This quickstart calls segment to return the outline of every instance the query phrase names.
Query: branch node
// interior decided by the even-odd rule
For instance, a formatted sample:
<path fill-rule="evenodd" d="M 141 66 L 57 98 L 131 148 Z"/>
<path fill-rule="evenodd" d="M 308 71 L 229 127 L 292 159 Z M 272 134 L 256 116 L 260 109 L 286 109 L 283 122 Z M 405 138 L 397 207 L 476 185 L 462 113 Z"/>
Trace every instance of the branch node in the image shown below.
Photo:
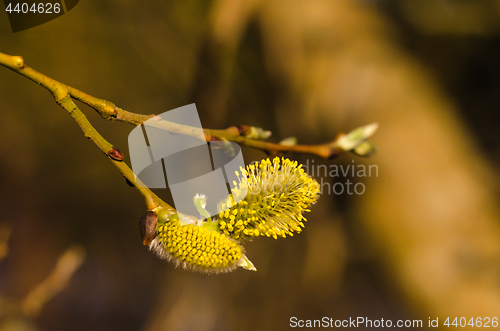
<path fill-rule="evenodd" d="M 71 100 L 71 97 L 68 92 L 67 89 L 61 86 L 53 86 L 55 87 L 49 90 L 52 94 L 57 104 L 65 109 L 64 105 L 65 103 L 71 101 L 73 108 L 72 106 L 73 110 L 76 106 Z"/>
<path fill-rule="evenodd" d="M 12 56 L 13 60 L 14 66 L 20 69 L 24 68 L 24 60 L 22 56 Z"/>
<path fill-rule="evenodd" d="M 117 108 L 115 104 L 109 101 L 98 99 L 98 100 L 95 105 L 95 108 L 104 119 L 114 119 L 117 117 L 118 111 L 117 113 Z"/>

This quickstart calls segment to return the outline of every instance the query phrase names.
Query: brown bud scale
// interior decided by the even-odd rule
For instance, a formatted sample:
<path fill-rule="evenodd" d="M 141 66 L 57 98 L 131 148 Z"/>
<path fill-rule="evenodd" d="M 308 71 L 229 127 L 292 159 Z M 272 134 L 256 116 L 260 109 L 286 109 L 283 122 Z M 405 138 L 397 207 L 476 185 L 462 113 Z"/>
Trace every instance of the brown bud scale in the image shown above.
<path fill-rule="evenodd" d="M 147 245 L 152 242 L 156 235 L 156 231 L 157 217 L 156 213 L 152 211 L 147 211 L 141 218 L 139 222 L 139 225 L 140 235 L 143 240 L 143 245 Z"/>
<path fill-rule="evenodd" d="M 251 127 L 246 125 L 241 125 L 237 127 L 238 131 L 241 136 L 245 136 L 251 133 Z"/>
<path fill-rule="evenodd" d="M 124 157 L 120 150 L 114 147 L 111 147 L 108 154 L 111 158 L 117 161 L 122 161 Z"/>

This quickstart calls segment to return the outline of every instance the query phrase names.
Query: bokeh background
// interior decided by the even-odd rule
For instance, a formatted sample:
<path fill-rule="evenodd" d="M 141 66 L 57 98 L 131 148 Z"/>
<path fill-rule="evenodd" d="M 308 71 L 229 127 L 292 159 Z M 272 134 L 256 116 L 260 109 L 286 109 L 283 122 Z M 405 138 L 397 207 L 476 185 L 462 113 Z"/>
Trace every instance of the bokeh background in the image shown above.
<path fill-rule="evenodd" d="M 313 144 L 332 140 L 337 133 L 376 121 L 381 125 L 373 140 L 379 152 L 369 160 L 350 155 L 327 161 L 305 155 L 287 155 L 303 163 L 378 165 L 378 178 L 321 178 L 317 180 L 363 182 L 367 191 L 362 195 L 324 194 L 310 212 L 304 233 L 280 240 L 261 238 L 247 244 L 247 253 L 259 272 L 239 270 L 229 274 L 207 276 L 181 270 L 156 258 L 140 242 L 137 223 L 146 208 L 137 191 L 127 185 L 121 175 L 43 88 L 0 66 L 0 330 L 288 330 L 291 316 L 304 319 L 364 317 L 372 319 L 422 319 L 427 326 L 428 318 L 467 317 L 500 317 L 500 230 L 499 225 L 500 109 L 500 0 L 353 0 L 269 1 L 249 0 L 177 1 L 82 1 L 72 10 L 54 21 L 13 35 L 5 14 L 0 14 L 0 52 L 24 57 L 26 64 L 59 81 L 136 113 L 160 113 L 196 101 L 203 127 L 220 128 L 242 124 L 259 126 L 273 131 L 272 142 L 295 135 L 300 143 Z M 132 126 L 102 120 L 92 109 L 80 104 L 90 121 L 110 141 L 125 152 L 128 163 L 127 138 Z M 60 286 L 59 292 L 48 302 L 32 302 L 38 285 L 44 282 Z M 262 151 L 244 149 L 246 163 L 266 157 Z"/>

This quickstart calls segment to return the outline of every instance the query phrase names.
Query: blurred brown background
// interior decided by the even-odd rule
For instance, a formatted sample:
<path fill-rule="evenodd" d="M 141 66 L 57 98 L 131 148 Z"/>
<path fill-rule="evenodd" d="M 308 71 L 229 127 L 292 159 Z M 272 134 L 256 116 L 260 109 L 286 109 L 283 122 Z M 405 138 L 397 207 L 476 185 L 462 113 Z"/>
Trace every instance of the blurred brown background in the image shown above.
<path fill-rule="evenodd" d="M 227 275 L 207 276 L 180 270 L 156 258 L 141 245 L 137 222 L 146 209 L 140 195 L 126 184 L 122 177 L 43 88 L 7 69 L 0 67 L 0 330 L 288 330 L 291 316 L 303 319 L 366 317 L 372 319 L 422 319 L 425 327 L 429 318 L 494 317 L 500 315 L 500 238 L 498 201 L 500 156 L 500 39 L 500 0 L 410 0 L 260 1 L 256 0 L 172 1 L 81 1 L 72 11 L 49 23 L 12 35 L 5 15 L 0 15 L 0 52 L 24 57 L 26 64 L 55 79 L 133 112 L 157 114 L 195 101 L 204 127 L 221 128 L 245 123 L 273 130 L 273 141 L 296 135 L 301 143 L 321 143 L 333 139 L 337 133 L 376 121 L 381 125 L 373 140 L 379 152 L 368 160 L 349 155 L 328 162 L 303 155 L 289 155 L 303 163 L 314 160 L 316 164 L 377 164 L 379 177 L 349 179 L 366 184 L 365 195 L 323 195 L 310 212 L 304 233 L 285 240 L 258 239 L 246 245 L 247 253 L 259 272 L 239 270 Z M 68 284 L 38 311 L 27 308 L 24 298 L 53 271 L 59 257 L 70 247 L 66 262 L 77 268 L 71 278 L 67 268 Z M 80 105 L 92 123 L 111 142 L 127 153 L 127 138 L 132 126 L 104 121 L 86 106 Z M 265 157 L 263 152 L 244 149 L 247 163 Z M 54 284 L 64 284 L 63 279 L 54 277 Z M 350 178 L 322 179 L 344 181 Z"/>

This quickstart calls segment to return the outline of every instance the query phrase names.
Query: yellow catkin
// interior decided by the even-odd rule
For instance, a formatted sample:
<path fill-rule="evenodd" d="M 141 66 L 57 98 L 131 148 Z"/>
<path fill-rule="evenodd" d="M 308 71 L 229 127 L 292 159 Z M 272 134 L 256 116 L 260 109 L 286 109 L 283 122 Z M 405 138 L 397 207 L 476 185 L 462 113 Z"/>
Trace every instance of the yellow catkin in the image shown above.
<path fill-rule="evenodd" d="M 172 219 L 164 223 L 158 225 L 156 237 L 150 245 L 150 249 L 154 251 L 157 255 L 185 268 L 207 273 L 215 273 L 228 272 L 235 269 L 243 255 L 243 248 L 235 241 L 221 233 L 191 224 L 185 225 L 181 225 L 178 219 Z"/>
<path fill-rule="evenodd" d="M 218 217 L 219 227 L 224 234 L 235 239 L 242 239 L 260 236 L 265 236 L 274 238 L 292 236 L 294 232 L 300 233 L 306 219 L 301 215 L 305 211 L 309 211 L 308 207 L 318 199 L 320 187 L 316 180 L 309 176 L 296 161 L 292 161 L 288 159 L 276 157 L 272 162 L 268 159 L 248 166 L 241 170 L 241 175 L 236 171 L 239 181 L 232 190 L 232 195 L 225 201 L 221 203 L 222 208 L 230 204 L 231 208 L 219 213 Z M 246 187 L 249 193 L 235 206 L 233 197 L 238 197 L 244 193 Z"/>

